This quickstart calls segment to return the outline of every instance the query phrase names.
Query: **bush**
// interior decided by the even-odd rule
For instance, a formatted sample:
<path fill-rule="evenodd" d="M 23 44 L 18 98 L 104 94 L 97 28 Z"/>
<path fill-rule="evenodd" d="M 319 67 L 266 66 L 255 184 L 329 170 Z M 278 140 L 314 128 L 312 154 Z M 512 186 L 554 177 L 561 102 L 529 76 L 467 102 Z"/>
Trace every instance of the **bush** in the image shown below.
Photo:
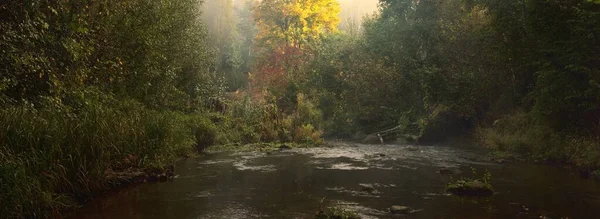
<path fill-rule="evenodd" d="M 226 111 L 221 114 L 212 115 L 218 120 L 216 128 L 219 131 L 216 137 L 216 144 L 228 144 L 235 143 L 248 144 L 262 142 L 290 142 L 320 144 L 322 141 L 321 136 L 322 132 L 318 128 L 322 125 L 321 112 L 302 94 L 297 94 L 296 106 L 289 114 L 280 109 L 277 104 L 272 104 L 256 101 L 252 101 L 249 96 L 242 94 L 241 97 L 233 97 L 229 103 Z"/>
<path fill-rule="evenodd" d="M 205 118 L 201 117 L 196 117 L 190 125 L 194 134 L 195 140 L 195 147 L 198 152 L 201 152 L 208 147 L 216 144 L 217 140 L 217 127 L 209 120 Z"/>

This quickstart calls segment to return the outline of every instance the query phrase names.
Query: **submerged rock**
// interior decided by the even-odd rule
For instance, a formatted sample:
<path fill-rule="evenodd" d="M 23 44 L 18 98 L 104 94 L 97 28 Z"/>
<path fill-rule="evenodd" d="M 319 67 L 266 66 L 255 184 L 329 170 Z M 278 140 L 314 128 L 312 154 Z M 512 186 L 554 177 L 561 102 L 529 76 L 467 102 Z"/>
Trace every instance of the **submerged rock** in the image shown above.
<path fill-rule="evenodd" d="M 490 184 L 482 182 L 478 180 L 467 181 L 463 180 L 458 180 L 457 182 L 449 184 L 446 188 L 446 191 L 452 194 L 460 196 L 490 196 L 494 194 L 494 192 Z"/>
<path fill-rule="evenodd" d="M 373 185 L 367 184 L 359 184 L 361 188 L 361 190 L 367 192 L 371 193 L 377 190 L 375 188 Z"/>
<path fill-rule="evenodd" d="M 362 140 L 363 145 L 364 144 L 381 144 L 380 138 L 376 135 L 372 134 L 367 136 Z"/>
<path fill-rule="evenodd" d="M 354 140 L 361 140 L 367 137 L 367 134 L 363 133 L 365 132 L 360 131 L 356 133 L 355 134 L 353 137 Z"/>
<path fill-rule="evenodd" d="M 408 151 L 413 151 L 411 152 L 419 151 L 419 148 L 410 146 L 406 148 Z"/>
<path fill-rule="evenodd" d="M 389 208 L 390 213 L 395 214 L 409 214 L 414 212 L 414 209 L 411 208 L 406 206 L 394 205 Z"/>
<path fill-rule="evenodd" d="M 437 172 L 440 174 L 445 176 L 446 175 L 454 175 L 459 174 L 462 172 L 459 169 L 447 167 L 446 167 L 439 169 Z"/>

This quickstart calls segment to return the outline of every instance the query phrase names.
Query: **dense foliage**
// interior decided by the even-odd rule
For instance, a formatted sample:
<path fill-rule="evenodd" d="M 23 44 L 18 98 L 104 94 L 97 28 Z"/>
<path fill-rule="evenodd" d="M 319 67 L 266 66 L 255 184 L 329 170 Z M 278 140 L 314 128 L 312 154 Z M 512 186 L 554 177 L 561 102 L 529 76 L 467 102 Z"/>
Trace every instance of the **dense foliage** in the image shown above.
<path fill-rule="evenodd" d="M 361 29 L 346 23 L 345 32 L 338 31 L 340 6 L 335 0 L 251 1 L 207 0 L 203 9 L 201 0 L 154 1 L 136 0 L 61 1 L 35 0 L 31 1 L 7 1 L 0 4 L 0 137 L 0 214 L 9 217 L 44 217 L 113 186 L 110 174 L 135 170 L 160 172 L 177 157 L 214 145 L 236 145 L 263 142 L 293 142 L 314 144 L 322 142 L 321 136 L 349 138 L 389 130 L 382 135 L 386 142 L 404 138 L 426 144 L 467 137 L 498 150 L 523 153 L 534 158 L 572 164 L 588 172 L 599 172 L 600 159 L 600 4 L 590 0 L 380 0 L 378 13 L 365 19 Z"/>
<path fill-rule="evenodd" d="M 359 132 L 372 133 L 397 126 L 398 133 L 383 137 L 393 140 L 398 136 L 418 136 L 418 143 L 430 144 L 456 137 L 475 135 L 484 144 L 503 150 L 523 152 L 540 159 L 571 163 L 581 167 L 590 168 L 599 164 L 600 96 L 598 82 L 600 75 L 600 45 L 597 40 L 600 33 L 600 4 L 576 0 L 566 1 L 428 0 L 381 0 L 380 14 L 365 20 L 363 33 L 358 37 L 350 35 L 335 35 L 327 38 L 310 68 L 313 72 L 308 89 L 319 89 L 317 97 L 326 120 L 330 125 L 326 130 L 332 135 L 350 137 Z"/>
<path fill-rule="evenodd" d="M 188 153 L 194 144 L 203 140 L 194 137 L 193 130 L 203 126 L 199 120 L 188 114 L 210 107 L 222 89 L 209 72 L 213 56 L 206 43 L 205 29 L 200 21 L 199 0 L 173 1 L 40 1 L 10 1 L 0 4 L 0 75 L 0 124 L 0 157 L 3 161 L 0 165 L 0 214 L 7 217 L 38 216 L 72 205 L 73 198 L 83 200 L 109 186 L 107 173 L 131 168 L 158 169 L 169 163 L 178 155 Z"/>

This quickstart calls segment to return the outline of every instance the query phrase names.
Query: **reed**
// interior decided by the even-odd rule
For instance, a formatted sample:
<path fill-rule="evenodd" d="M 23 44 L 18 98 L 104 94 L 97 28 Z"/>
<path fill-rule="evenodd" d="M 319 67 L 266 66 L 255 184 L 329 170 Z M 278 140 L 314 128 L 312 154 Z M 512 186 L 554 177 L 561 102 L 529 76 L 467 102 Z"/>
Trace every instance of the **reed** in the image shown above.
<path fill-rule="evenodd" d="M 76 110 L 62 105 L 46 106 L 37 108 L 25 105 L 8 107 L 0 110 L 0 175 L 0 215 L 8 217 L 45 217 L 55 215 L 62 209 L 69 208 L 99 192 L 106 190 L 111 184 L 106 176 L 107 171 L 121 171 L 134 168 L 139 169 L 162 168 L 173 161 L 179 155 L 191 152 L 197 139 L 193 132 L 194 124 L 189 115 L 176 112 L 149 110 L 134 104 L 124 104 L 112 108 L 101 104 L 92 104 Z"/>

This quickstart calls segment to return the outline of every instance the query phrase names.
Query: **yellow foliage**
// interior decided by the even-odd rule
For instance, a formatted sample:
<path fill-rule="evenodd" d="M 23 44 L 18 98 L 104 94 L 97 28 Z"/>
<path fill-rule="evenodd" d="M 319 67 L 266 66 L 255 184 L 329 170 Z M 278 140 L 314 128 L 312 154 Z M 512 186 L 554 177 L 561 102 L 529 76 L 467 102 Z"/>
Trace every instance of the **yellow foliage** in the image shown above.
<path fill-rule="evenodd" d="M 255 17 L 259 31 L 257 37 L 258 41 L 269 47 L 274 48 L 282 46 L 289 46 L 300 47 L 302 43 L 319 38 L 323 33 L 332 32 L 336 32 L 339 22 L 340 6 L 337 0 L 292 0 L 288 1 L 276 0 L 263 0 L 255 5 Z"/>

